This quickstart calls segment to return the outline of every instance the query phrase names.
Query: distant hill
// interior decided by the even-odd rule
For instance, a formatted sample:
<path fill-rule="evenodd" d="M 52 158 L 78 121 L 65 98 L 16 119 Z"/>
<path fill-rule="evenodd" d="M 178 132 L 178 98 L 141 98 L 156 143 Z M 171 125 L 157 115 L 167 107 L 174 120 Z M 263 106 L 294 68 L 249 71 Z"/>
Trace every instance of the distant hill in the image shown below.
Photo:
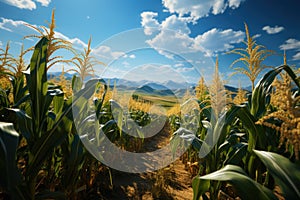
<path fill-rule="evenodd" d="M 63 72 L 47 72 L 47 79 L 49 79 L 58 78 L 61 74 Z M 71 80 L 74 75 L 76 75 L 75 73 L 71 73 L 65 72 L 64 75 L 67 80 Z"/>
<path fill-rule="evenodd" d="M 171 80 L 160 83 L 154 82 L 147 80 L 134 81 L 130 80 L 115 78 L 103 78 L 107 84 L 109 84 L 110 88 L 113 88 L 116 83 L 116 85 L 118 90 L 125 91 L 133 91 L 136 93 L 153 95 L 166 96 L 183 96 L 186 92 L 187 88 L 192 95 L 195 91 L 196 84 L 194 83 L 180 82 L 176 82 Z M 225 89 L 233 93 L 233 98 L 238 91 L 238 88 L 228 85 L 224 85 Z M 59 77 L 61 74 L 61 72 L 48 72 L 48 79 L 53 78 Z M 76 73 L 69 73 L 65 72 L 65 76 L 67 80 L 71 80 Z M 251 91 L 251 86 L 246 87 L 242 89 L 246 90 L 247 92 Z M 92 77 L 88 77 L 87 80 L 91 78 Z"/>
<path fill-rule="evenodd" d="M 143 94 L 159 96 L 173 96 L 175 95 L 173 91 L 169 89 L 166 88 L 162 89 L 155 89 L 149 86 L 149 85 L 145 85 L 139 88 L 135 89 L 134 93 L 139 94 Z"/>
<path fill-rule="evenodd" d="M 143 86 L 141 87 L 136 89 L 135 92 L 136 93 L 142 93 L 149 94 L 153 94 L 155 91 L 152 87 L 148 86 Z"/>
<path fill-rule="evenodd" d="M 236 93 L 238 92 L 238 88 L 232 87 L 233 86 L 224 85 L 224 86 L 226 90 L 231 92 Z"/>

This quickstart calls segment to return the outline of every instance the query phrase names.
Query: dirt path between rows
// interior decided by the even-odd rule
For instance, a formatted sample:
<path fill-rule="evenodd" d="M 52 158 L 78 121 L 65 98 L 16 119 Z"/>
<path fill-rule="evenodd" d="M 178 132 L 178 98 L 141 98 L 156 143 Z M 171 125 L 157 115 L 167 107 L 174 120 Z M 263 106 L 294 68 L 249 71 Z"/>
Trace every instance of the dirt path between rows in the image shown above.
<path fill-rule="evenodd" d="M 110 169 L 112 176 L 113 185 L 109 185 L 109 179 L 101 177 L 101 181 L 98 193 L 99 197 L 94 199 L 117 200 L 152 200 L 156 199 L 171 200 L 191 200 L 193 197 L 193 192 L 191 184 L 192 180 L 191 174 L 186 169 L 182 161 L 178 159 L 168 166 L 162 169 L 152 172 L 137 174 L 121 172 L 119 171 Z M 165 128 L 162 132 L 145 142 L 145 150 L 160 148 L 169 143 L 170 135 L 168 128 Z"/>

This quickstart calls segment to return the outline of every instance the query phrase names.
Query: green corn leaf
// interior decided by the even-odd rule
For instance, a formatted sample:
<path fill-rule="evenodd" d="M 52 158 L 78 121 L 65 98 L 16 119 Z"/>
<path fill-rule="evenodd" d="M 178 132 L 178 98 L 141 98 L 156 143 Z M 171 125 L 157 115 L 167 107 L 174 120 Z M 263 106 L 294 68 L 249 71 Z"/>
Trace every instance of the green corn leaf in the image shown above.
<path fill-rule="evenodd" d="M 82 82 L 81 78 L 75 75 L 72 77 L 72 87 L 73 93 L 77 93 L 80 89 L 82 89 L 83 82 Z"/>
<path fill-rule="evenodd" d="M 265 141 L 266 139 L 264 132 L 261 127 L 255 124 L 256 121 L 255 118 L 254 118 L 246 107 L 247 106 L 239 106 L 239 111 L 237 114 L 237 115 L 240 119 L 242 121 L 243 125 L 247 131 L 249 135 L 248 146 L 248 150 L 251 152 L 252 149 L 255 149 L 256 144 L 259 136 L 260 137 L 261 137 L 260 141 Z"/>
<path fill-rule="evenodd" d="M 83 147 L 80 140 L 79 136 L 76 134 L 70 134 L 69 137 L 68 147 L 67 149 L 69 150 L 65 150 L 65 155 L 63 156 L 68 156 L 64 159 L 66 159 L 65 170 L 63 178 L 64 187 L 67 188 L 72 188 L 76 187 L 76 183 L 78 180 L 79 173 L 82 167 L 84 159 L 84 155 Z"/>
<path fill-rule="evenodd" d="M 293 71 L 289 66 L 285 65 L 283 65 L 267 72 L 264 76 L 257 84 L 252 94 L 251 103 L 251 113 L 256 119 L 261 117 L 264 114 L 269 103 L 269 97 L 271 90 L 271 85 L 277 75 L 283 70 L 285 70 L 296 84 L 298 88 L 300 88 L 300 84 L 298 80 L 297 81 L 297 77 Z"/>
<path fill-rule="evenodd" d="M 16 157 L 16 152 L 18 145 L 19 135 L 15 130 L 12 123 L 0 122 L 0 186 L 4 188 L 13 196 L 12 191 L 15 189 L 16 185 L 20 183 L 21 179 L 21 175 L 17 168 Z"/>
<path fill-rule="evenodd" d="M 255 153 L 265 165 L 270 173 L 274 178 L 275 179 L 275 183 L 279 185 L 286 200 L 287 199 L 300 199 L 300 191 L 299 187 L 300 183 L 300 166 L 291 162 L 290 160 L 278 154 L 270 152 L 254 150 Z"/>
<path fill-rule="evenodd" d="M 193 190 L 198 190 L 201 192 L 194 192 L 194 199 L 196 200 L 201 195 L 208 190 L 207 183 L 203 186 L 200 181 L 204 180 L 211 181 L 209 180 L 220 181 L 224 181 L 228 182 L 234 186 L 238 193 L 240 197 L 244 200 L 251 200 L 255 199 L 260 200 L 276 200 L 277 198 L 271 190 L 261 185 L 250 178 L 248 176 L 239 166 L 231 165 L 226 165 L 225 167 L 215 172 L 208 174 L 204 176 L 200 176 L 193 180 Z M 199 184 L 195 183 L 199 182 Z"/>
<path fill-rule="evenodd" d="M 16 127 L 19 131 L 25 138 L 29 144 L 30 146 L 30 139 L 32 132 L 32 119 L 22 110 L 15 108 L 6 108 L 1 111 L 2 112 L 3 112 L 5 116 L 7 121 L 15 124 Z"/>
<path fill-rule="evenodd" d="M 227 164 L 233 164 L 238 165 L 245 155 L 246 155 L 247 151 L 247 147 L 248 145 L 244 143 L 238 143 L 232 147 L 232 150 L 227 153 L 227 154 L 228 159 L 223 163 Z"/>
<path fill-rule="evenodd" d="M 27 85 L 25 85 L 24 79 L 24 75 L 23 75 L 19 77 L 13 77 L 11 83 L 12 81 L 13 89 L 14 87 L 13 91 L 14 103 L 16 104 L 18 102 L 26 95 L 27 91 Z"/>
<path fill-rule="evenodd" d="M 195 177 L 192 182 L 193 192 L 193 200 L 199 200 L 202 195 L 202 199 L 204 195 L 205 197 L 205 191 L 206 193 L 209 189 L 210 185 L 210 181 L 208 180 L 202 179 L 198 176 L 199 177 Z"/>
<path fill-rule="evenodd" d="M 33 137 L 37 138 L 41 137 L 43 127 L 42 127 L 45 121 L 46 115 L 48 108 L 46 104 L 46 99 L 48 87 L 47 78 L 47 62 L 46 62 L 48 43 L 48 39 L 44 37 L 36 44 L 31 60 L 29 67 L 30 67 L 30 74 L 26 74 L 26 78 L 31 101 L 31 112 L 33 120 L 33 129 L 34 133 Z"/>
<path fill-rule="evenodd" d="M 5 107 L 9 107 L 9 101 L 6 91 L 1 88 L 0 89 L 0 108 Z"/>
<path fill-rule="evenodd" d="M 53 126 L 53 128 L 43 135 L 33 146 L 27 172 L 28 175 L 35 176 L 38 172 L 44 160 L 51 154 L 52 150 L 55 146 L 60 145 L 66 137 L 67 135 L 66 133 L 58 130 L 64 130 L 59 128 L 69 120 L 65 120 L 65 117 L 69 115 L 74 107 L 80 108 L 85 106 L 89 102 L 87 101 L 94 93 L 97 82 L 103 82 L 103 79 L 94 79 L 88 81 L 85 85 L 85 87 L 78 92 L 74 97 L 72 103 L 67 106 L 64 111 L 60 117 Z M 79 101 L 84 100 L 86 101 Z M 83 113 L 86 114 L 88 113 Z"/>

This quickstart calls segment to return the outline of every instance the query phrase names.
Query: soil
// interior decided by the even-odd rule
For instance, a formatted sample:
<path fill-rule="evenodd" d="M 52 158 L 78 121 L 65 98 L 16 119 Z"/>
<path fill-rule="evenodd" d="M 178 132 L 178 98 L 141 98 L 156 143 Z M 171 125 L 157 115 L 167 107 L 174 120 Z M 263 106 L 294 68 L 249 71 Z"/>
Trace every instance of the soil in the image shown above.
<path fill-rule="evenodd" d="M 152 200 L 156 199 L 171 200 L 191 200 L 193 197 L 193 192 L 191 184 L 192 180 L 192 176 L 186 168 L 182 161 L 178 159 L 170 165 L 162 169 L 152 172 L 138 174 L 121 172 L 116 170 L 111 169 L 107 170 L 97 178 L 99 184 L 97 194 L 89 195 L 89 199 L 118 200 Z M 143 150 L 147 151 L 163 147 L 165 145 L 170 141 L 170 134 L 168 129 L 166 126 L 164 130 L 144 143 Z M 112 178 L 112 185 L 110 184 L 109 171 L 110 171 Z"/>

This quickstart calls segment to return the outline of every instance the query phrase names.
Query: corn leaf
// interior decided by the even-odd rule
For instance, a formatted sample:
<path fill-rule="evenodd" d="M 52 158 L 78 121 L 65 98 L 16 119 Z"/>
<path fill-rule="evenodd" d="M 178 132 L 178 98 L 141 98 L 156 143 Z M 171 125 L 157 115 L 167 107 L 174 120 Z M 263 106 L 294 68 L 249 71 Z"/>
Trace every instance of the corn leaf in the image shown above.
<path fill-rule="evenodd" d="M 41 137 L 44 122 L 46 114 L 48 110 L 46 103 L 46 99 L 48 87 L 46 69 L 47 71 L 47 65 L 46 61 L 48 44 L 48 39 L 44 37 L 36 44 L 35 49 L 30 62 L 30 74 L 26 74 L 26 78 L 29 92 L 30 93 L 31 107 L 31 112 L 33 120 L 33 129 L 34 134 L 32 135 L 35 139 Z"/>
<path fill-rule="evenodd" d="M 265 165 L 270 173 L 274 178 L 275 179 L 275 183 L 279 185 L 286 200 L 287 199 L 300 199 L 300 191 L 299 187 L 300 183 L 300 166 L 291 162 L 290 160 L 278 154 L 270 152 L 254 150 L 255 153 Z"/>
<path fill-rule="evenodd" d="M 18 145 L 19 135 L 15 130 L 12 123 L 0 122 L 0 186 L 4 188 L 9 192 L 12 192 L 16 186 L 20 181 L 21 180 L 19 171 L 18 171 L 16 163 L 16 152 Z"/>
<path fill-rule="evenodd" d="M 198 190 L 201 192 L 196 192 L 194 198 L 196 200 L 200 195 L 199 193 L 203 194 L 205 191 L 204 189 L 208 190 L 207 184 L 205 181 L 203 186 L 200 181 L 205 180 L 226 181 L 233 185 L 237 191 L 240 197 L 244 200 L 251 200 L 255 199 L 260 200 L 276 200 L 277 198 L 276 197 L 271 190 L 261 185 L 250 178 L 248 176 L 239 166 L 231 165 L 226 165 L 225 167 L 215 172 L 208 174 L 204 176 L 200 176 L 194 179 L 193 182 L 193 188 L 194 190 Z M 196 187 L 199 186 L 198 188 Z"/>

